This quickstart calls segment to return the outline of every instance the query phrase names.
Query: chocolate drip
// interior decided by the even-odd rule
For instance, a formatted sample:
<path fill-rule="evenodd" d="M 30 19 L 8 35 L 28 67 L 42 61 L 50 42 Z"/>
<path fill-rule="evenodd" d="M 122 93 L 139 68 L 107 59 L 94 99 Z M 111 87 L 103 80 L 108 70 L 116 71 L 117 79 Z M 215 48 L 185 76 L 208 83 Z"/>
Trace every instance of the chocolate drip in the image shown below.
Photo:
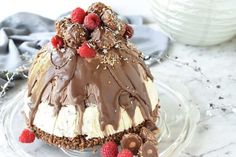
<path fill-rule="evenodd" d="M 142 115 L 145 120 L 152 120 L 152 116 L 151 103 L 147 93 L 145 85 L 143 81 L 145 78 L 141 75 L 140 68 L 141 67 L 145 73 L 145 77 L 153 78 L 149 70 L 146 66 L 136 50 L 130 49 L 124 42 L 121 49 L 111 48 L 107 55 L 98 55 L 95 58 L 89 59 L 82 58 L 78 55 L 76 55 L 76 50 L 71 48 L 67 48 L 63 51 L 58 52 L 52 49 L 49 45 L 40 51 L 31 68 L 28 83 L 28 94 L 32 99 L 33 106 L 31 106 L 30 121 L 30 125 L 33 126 L 33 121 L 39 105 L 43 101 L 47 101 L 54 106 L 55 114 L 58 114 L 62 106 L 69 105 L 74 105 L 79 113 L 79 128 L 82 129 L 83 119 L 83 113 L 89 103 L 96 103 L 99 111 L 99 117 L 101 129 L 104 130 L 107 124 L 111 124 L 116 129 L 118 129 L 120 114 L 120 107 L 123 107 L 127 112 L 131 119 L 134 119 L 135 110 L 137 106 L 140 108 Z M 117 56 L 115 61 L 111 64 L 108 62 L 103 62 L 104 58 L 108 55 L 113 56 Z M 82 133 L 80 129 L 80 134 Z"/>

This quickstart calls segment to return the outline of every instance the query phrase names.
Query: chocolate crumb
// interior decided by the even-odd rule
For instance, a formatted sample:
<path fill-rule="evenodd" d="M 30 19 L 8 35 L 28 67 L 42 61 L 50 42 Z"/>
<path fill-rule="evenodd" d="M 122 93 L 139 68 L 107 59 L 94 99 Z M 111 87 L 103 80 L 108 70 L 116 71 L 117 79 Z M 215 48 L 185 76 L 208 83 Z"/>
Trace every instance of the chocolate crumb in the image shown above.
<path fill-rule="evenodd" d="M 198 72 L 202 70 L 201 69 L 200 67 L 196 67 L 195 66 L 194 71 Z"/>
<path fill-rule="evenodd" d="M 220 95 L 218 99 L 221 100 L 225 98 L 221 96 Z"/>
<path fill-rule="evenodd" d="M 177 55 L 176 57 L 175 55 L 175 59 L 178 59 Z"/>
<path fill-rule="evenodd" d="M 215 105 L 212 103 L 209 104 L 211 108 L 214 108 Z"/>
<path fill-rule="evenodd" d="M 221 108 L 221 109 L 224 113 L 227 109 L 225 108 Z"/>
<path fill-rule="evenodd" d="M 218 89 L 222 87 L 219 85 L 217 85 L 216 88 L 218 88 Z"/>

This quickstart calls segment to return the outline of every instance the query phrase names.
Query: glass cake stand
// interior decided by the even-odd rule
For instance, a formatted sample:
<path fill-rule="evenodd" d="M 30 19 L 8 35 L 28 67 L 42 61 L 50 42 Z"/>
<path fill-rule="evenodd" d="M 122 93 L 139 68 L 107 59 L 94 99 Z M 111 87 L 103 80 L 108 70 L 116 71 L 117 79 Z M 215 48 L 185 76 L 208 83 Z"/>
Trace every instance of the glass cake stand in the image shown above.
<path fill-rule="evenodd" d="M 177 91 L 158 80 L 155 84 L 157 88 L 160 97 L 161 105 L 161 115 L 158 124 L 157 124 L 160 129 L 160 134 L 158 138 L 159 143 L 158 147 L 160 155 L 160 157 L 174 157 L 188 145 L 196 128 L 196 124 L 199 119 L 199 112 L 197 108 L 189 102 L 190 98 L 186 92 Z M 10 101 L 0 107 L 0 152 L 5 152 L 7 156 L 32 157 L 89 157 L 99 156 L 99 150 L 96 152 L 93 150 L 78 151 L 68 150 L 58 148 L 48 145 L 40 140 L 36 140 L 33 144 L 23 144 L 18 142 L 18 138 L 22 130 L 26 127 L 22 113 L 22 108 L 24 104 L 24 96 L 25 92 L 24 90 Z M 178 85 L 177 89 L 184 89 Z"/>

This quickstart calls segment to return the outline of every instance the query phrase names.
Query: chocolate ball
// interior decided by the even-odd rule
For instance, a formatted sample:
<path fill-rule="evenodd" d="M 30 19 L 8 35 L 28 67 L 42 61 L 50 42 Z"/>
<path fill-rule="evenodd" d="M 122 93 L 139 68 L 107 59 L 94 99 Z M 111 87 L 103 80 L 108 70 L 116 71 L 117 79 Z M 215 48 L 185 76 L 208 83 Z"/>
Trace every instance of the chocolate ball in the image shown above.
<path fill-rule="evenodd" d="M 95 13 L 99 16 L 101 16 L 104 11 L 110 8 L 107 8 L 109 7 L 104 4 L 100 2 L 96 2 L 91 5 L 89 7 L 87 11 L 89 13 Z"/>
<path fill-rule="evenodd" d="M 116 38 L 114 33 L 112 33 L 114 32 L 110 30 L 107 28 L 103 27 L 99 27 L 97 28 L 92 32 L 91 36 L 91 40 L 95 43 L 96 43 L 97 47 L 100 49 L 109 49 L 114 46 L 116 42 Z"/>
<path fill-rule="evenodd" d="M 139 157 L 158 157 L 158 151 L 156 147 L 156 145 L 149 141 L 146 142 L 140 147 L 139 152 Z"/>
<path fill-rule="evenodd" d="M 69 18 L 64 18 L 64 19 L 56 21 L 55 26 L 56 30 L 56 34 L 61 37 L 63 37 L 63 34 L 72 23 Z"/>
<path fill-rule="evenodd" d="M 88 33 L 87 31 L 82 25 L 78 24 L 73 24 L 69 26 L 65 32 L 63 32 L 63 37 L 65 42 L 69 47 L 78 48 L 82 43 L 86 41 L 88 37 Z"/>
<path fill-rule="evenodd" d="M 131 134 L 127 134 L 123 136 L 121 141 L 121 145 L 123 149 L 128 149 L 135 155 L 137 155 L 140 147 L 142 144 L 142 140 L 137 134 L 129 133 Z"/>
<path fill-rule="evenodd" d="M 126 30 L 126 24 L 122 21 L 119 19 L 118 20 L 117 14 L 110 10 L 106 10 L 103 14 L 101 18 L 104 24 L 105 25 L 114 31 L 115 31 L 115 33 L 120 35 L 123 36 L 125 34 Z"/>

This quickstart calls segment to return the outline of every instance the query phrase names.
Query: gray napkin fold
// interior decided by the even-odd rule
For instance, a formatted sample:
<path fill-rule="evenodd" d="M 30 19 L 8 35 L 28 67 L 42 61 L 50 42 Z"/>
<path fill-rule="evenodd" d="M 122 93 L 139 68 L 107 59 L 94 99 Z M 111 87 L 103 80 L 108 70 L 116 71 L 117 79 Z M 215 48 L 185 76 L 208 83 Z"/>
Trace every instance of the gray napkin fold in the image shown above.
<path fill-rule="evenodd" d="M 17 79 L 21 79 L 27 77 L 28 68 L 33 57 L 39 49 L 49 41 L 51 37 L 55 34 L 54 29 L 54 20 L 49 19 L 41 16 L 30 13 L 22 12 L 11 16 L 0 22 L 0 97 L 4 94 L 7 87 L 13 87 L 15 83 L 12 83 L 12 80 Z M 120 18 L 134 26 L 135 33 L 132 42 L 146 55 L 147 61 L 154 56 L 158 57 L 165 52 L 168 47 L 169 43 L 169 38 L 160 32 L 154 30 L 149 28 L 150 27 L 143 26 L 143 18 L 140 16 L 121 16 Z"/>

